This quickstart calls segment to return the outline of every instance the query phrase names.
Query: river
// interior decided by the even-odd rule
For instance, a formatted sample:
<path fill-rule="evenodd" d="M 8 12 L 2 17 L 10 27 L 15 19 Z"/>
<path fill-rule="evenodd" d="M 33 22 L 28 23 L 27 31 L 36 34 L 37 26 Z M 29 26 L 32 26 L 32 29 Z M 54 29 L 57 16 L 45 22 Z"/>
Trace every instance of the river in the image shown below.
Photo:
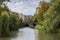
<path fill-rule="evenodd" d="M 41 32 L 38 32 L 38 30 L 27 27 L 23 28 L 18 30 L 20 31 L 15 31 L 11 32 L 11 37 L 0 37 L 0 40 L 60 40 L 60 33 L 54 34 L 50 34 L 49 32 L 49 34 Z"/>

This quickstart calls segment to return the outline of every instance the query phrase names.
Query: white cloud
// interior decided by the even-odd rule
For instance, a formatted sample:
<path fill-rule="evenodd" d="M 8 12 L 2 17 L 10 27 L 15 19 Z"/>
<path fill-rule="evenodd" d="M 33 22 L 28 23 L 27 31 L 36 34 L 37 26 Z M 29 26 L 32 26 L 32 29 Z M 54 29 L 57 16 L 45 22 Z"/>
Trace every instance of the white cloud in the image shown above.
<path fill-rule="evenodd" d="M 15 5 L 18 6 L 19 5 L 23 5 L 23 4 L 22 0 L 21 2 L 16 2 Z"/>
<path fill-rule="evenodd" d="M 35 9 L 38 3 L 38 1 L 36 0 L 35 1 L 31 1 L 29 2 L 25 1 L 27 2 L 21 1 L 13 2 L 15 1 L 11 2 L 7 2 L 7 5 L 10 10 L 15 12 L 22 13 L 25 15 L 27 15 L 31 14 L 31 15 L 35 13 Z"/>

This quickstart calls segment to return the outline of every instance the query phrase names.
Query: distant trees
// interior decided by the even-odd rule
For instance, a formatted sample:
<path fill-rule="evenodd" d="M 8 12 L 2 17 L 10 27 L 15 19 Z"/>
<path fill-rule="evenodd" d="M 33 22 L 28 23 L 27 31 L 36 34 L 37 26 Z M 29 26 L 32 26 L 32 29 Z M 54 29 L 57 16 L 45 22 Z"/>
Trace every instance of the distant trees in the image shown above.
<path fill-rule="evenodd" d="M 20 18 L 18 22 L 18 27 L 20 28 L 24 27 L 24 23 L 22 18 Z"/>

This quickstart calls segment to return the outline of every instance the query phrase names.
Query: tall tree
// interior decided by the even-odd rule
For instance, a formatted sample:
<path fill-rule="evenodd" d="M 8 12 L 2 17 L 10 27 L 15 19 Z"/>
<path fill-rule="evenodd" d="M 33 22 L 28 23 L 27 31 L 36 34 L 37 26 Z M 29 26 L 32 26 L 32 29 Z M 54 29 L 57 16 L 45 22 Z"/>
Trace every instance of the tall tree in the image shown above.
<path fill-rule="evenodd" d="M 46 11 L 44 15 L 45 21 L 44 19 L 44 24 L 47 30 L 54 31 L 52 32 L 58 31 L 58 28 L 60 28 L 59 25 L 60 27 L 59 23 L 60 25 L 60 18 L 59 20 L 60 16 L 60 0 L 55 0 L 50 7 L 47 12 Z"/>
<path fill-rule="evenodd" d="M 1 4 L 5 1 L 10 1 L 8 0 L 0 0 L 0 13 L 1 15 L 1 11 L 3 7 L 1 6 L 5 6 L 6 9 L 7 6 L 3 4 Z"/>
<path fill-rule="evenodd" d="M 15 27 L 17 29 L 19 27 L 17 27 L 19 19 L 17 13 L 13 12 L 10 16 L 9 21 L 9 26 L 10 30 L 12 29 L 13 31 Z"/>
<path fill-rule="evenodd" d="M 1 15 L 2 19 L 2 25 L 1 36 L 8 36 L 9 34 L 9 15 L 4 12 L 3 11 Z"/>
<path fill-rule="evenodd" d="M 43 15 L 48 9 L 50 5 L 50 3 L 45 1 L 40 1 L 39 5 L 36 9 L 36 13 L 35 17 L 38 21 L 41 25 L 42 24 L 44 19 Z"/>

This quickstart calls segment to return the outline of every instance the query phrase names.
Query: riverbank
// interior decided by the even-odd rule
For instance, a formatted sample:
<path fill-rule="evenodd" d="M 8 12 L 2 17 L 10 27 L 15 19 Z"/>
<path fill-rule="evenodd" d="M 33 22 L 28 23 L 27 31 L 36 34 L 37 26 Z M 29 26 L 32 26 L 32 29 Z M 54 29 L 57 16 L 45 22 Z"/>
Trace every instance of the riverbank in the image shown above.
<path fill-rule="evenodd" d="M 59 33 L 60 31 L 60 29 L 55 29 L 57 30 L 52 29 L 52 31 L 50 28 L 39 25 L 37 25 L 36 24 L 35 29 L 38 29 L 40 31 L 52 33 Z"/>
<path fill-rule="evenodd" d="M 38 31 L 35 29 L 29 28 L 31 27 L 24 27 L 26 28 L 22 28 L 17 31 L 12 31 L 11 33 L 11 37 L 6 37 L 0 38 L 0 40 L 38 40 Z"/>
<path fill-rule="evenodd" d="M 35 29 L 33 29 L 29 27 L 24 27 L 26 28 L 22 28 L 17 31 L 12 31 L 11 33 L 11 37 L 0 37 L 0 40 L 60 40 L 60 33 L 48 33 L 41 31 L 39 31 Z"/>

